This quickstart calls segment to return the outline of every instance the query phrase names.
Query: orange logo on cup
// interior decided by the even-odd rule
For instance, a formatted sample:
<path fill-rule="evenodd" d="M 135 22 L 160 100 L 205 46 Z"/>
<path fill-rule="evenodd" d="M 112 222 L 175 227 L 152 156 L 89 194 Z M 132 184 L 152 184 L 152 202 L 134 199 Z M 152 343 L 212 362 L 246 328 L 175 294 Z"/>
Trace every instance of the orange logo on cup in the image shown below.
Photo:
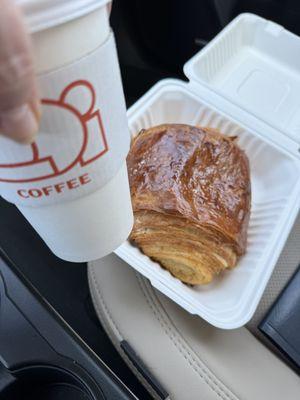
<path fill-rule="evenodd" d="M 2 157 L 8 157 L 4 147 L 0 156 L 0 182 L 9 182 L 16 183 L 35 182 L 59 176 L 69 171 L 76 166 L 84 167 L 102 157 L 109 150 L 102 121 L 100 110 L 96 108 L 96 96 L 95 91 L 91 83 L 85 80 L 78 80 L 68 85 L 62 92 L 58 100 L 48 99 L 42 99 L 43 113 L 46 117 L 42 130 L 45 134 L 38 136 L 37 141 L 29 146 L 22 146 L 18 144 L 10 143 L 10 153 L 14 154 L 14 159 L 19 158 L 21 153 L 23 159 L 12 163 L 8 162 L 2 162 Z M 51 154 L 48 153 L 51 148 Z"/>

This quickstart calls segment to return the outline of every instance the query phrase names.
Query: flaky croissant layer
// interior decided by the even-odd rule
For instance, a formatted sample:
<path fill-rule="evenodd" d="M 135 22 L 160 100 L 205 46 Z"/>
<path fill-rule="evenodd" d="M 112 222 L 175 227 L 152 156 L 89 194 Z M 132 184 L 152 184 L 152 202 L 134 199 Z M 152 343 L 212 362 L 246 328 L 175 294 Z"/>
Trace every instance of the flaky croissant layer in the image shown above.
<path fill-rule="evenodd" d="M 127 161 L 135 222 L 130 238 L 145 254 L 157 261 L 179 279 L 190 284 L 200 284 L 209 283 L 221 270 L 233 268 L 236 264 L 239 256 L 245 253 L 251 200 L 249 162 L 244 152 L 236 145 L 234 140 L 210 129 L 177 124 L 159 125 L 143 131 L 134 139 Z"/>

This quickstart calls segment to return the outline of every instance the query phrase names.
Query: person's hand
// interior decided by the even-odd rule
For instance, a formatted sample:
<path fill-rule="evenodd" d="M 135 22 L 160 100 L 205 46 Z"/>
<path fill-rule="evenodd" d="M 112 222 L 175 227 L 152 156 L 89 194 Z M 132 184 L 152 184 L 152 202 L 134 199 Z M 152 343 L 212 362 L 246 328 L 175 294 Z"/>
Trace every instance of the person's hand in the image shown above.
<path fill-rule="evenodd" d="M 40 113 L 40 105 L 38 97 L 33 67 L 33 60 L 31 42 L 20 11 L 13 0 L 0 0 L 0 133 L 21 143 L 32 143 L 38 130 L 38 125 Z"/>

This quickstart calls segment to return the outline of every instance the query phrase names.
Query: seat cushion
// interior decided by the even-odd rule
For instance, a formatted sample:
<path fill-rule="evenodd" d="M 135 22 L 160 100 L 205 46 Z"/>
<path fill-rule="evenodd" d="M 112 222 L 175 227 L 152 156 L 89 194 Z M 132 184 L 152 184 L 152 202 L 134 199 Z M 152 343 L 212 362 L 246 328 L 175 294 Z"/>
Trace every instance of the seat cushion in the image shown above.
<path fill-rule="evenodd" d="M 230 331 L 218 330 L 198 317 L 189 314 L 151 286 L 150 282 L 114 255 L 89 264 L 89 280 L 91 292 L 96 311 L 103 325 L 117 349 L 155 398 L 159 398 L 135 368 L 124 353 L 120 345 L 121 340 L 128 341 L 147 367 L 168 391 L 172 400 L 238 400 L 293 399 L 298 398 L 300 391 L 300 381 L 297 375 L 264 346 L 245 328 Z"/>

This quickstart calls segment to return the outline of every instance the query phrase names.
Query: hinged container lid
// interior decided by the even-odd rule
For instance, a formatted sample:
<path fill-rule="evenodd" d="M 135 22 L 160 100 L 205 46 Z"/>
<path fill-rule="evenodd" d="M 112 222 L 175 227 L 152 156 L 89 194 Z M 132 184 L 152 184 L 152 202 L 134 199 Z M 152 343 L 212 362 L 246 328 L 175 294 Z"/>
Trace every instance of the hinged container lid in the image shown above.
<path fill-rule="evenodd" d="M 277 24 L 252 14 L 242 14 L 236 18 L 211 41 L 208 45 L 185 64 L 184 71 L 193 86 L 205 86 L 248 113 L 265 122 L 276 130 L 282 132 L 290 138 L 298 149 L 300 141 L 300 38 Z M 265 135 L 270 135 L 267 131 Z"/>

